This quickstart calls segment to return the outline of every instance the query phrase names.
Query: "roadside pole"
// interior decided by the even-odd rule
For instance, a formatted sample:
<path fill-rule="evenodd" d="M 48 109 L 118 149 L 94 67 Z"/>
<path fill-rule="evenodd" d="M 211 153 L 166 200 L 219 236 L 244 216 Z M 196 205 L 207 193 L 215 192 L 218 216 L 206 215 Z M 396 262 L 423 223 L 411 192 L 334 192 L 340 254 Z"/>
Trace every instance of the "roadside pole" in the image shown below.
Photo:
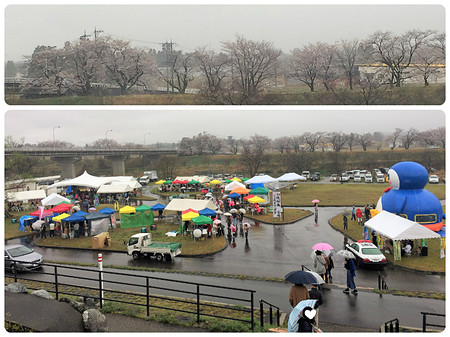
<path fill-rule="evenodd" d="M 104 299 L 103 284 L 103 266 L 102 257 L 102 253 L 99 253 L 98 256 L 98 265 L 100 273 L 100 279 L 101 297 L 101 304 L 103 307 L 104 302 L 103 297 Z"/>

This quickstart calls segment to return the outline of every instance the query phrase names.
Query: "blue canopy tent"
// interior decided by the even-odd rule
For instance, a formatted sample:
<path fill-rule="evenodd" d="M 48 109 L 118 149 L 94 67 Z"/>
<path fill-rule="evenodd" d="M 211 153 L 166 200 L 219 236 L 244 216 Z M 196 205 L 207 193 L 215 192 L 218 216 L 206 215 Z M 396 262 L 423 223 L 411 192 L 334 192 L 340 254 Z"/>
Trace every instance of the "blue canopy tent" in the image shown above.
<path fill-rule="evenodd" d="M 207 217 L 214 216 L 216 215 L 216 211 L 208 208 L 206 208 L 199 211 L 199 213 L 200 215 L 209 216 Z"/>
<path fill-rule="evenodd" d="M 88 215 L 88 213 L 81 211 L 79 211 L 61 220 L 63 222 L 83 222 L 87 219 L 85 219 L 85 215 Z"/>
<path fill-rule="evenodd" d="M 104 208 L 98 211 L 98 213 L 107 214 L 114 214 L 115 212 L 115 210 L 107 207 Z"/>
<path fill-rule="evenodd" d="M 19 223 L 19 231 L 25 232 L 26 231 L 25 228 L 26 225 L 31 225 L 34 221 L 38 219 L 38 217 L 29 215 L 25 215 L 21 217 L 20 216 Z"/>
<path fill-rule="evenodd" d="M 228 198 L 232 198 L 235 199 L 240 198 L 241 195 L 237 193 L 232 193 L 228 195 Z"/>
<path fill-rule="evenodd" d="M 152 206 L 151 207 L 152 211 L 155 211 L 164 210 L 166 206 L 162 204 L 158 203 L 159 204 L 156 204 Z"/>
<path fill-rule="evenodd" d="M 85 215 L 85 218 L 88 224 L 88 234 L 92 236 L 99 234 L 103 232 L 107 232 L 110 227 L 112 227 L 111 214 L 107 214 L 98 212 L 95 212 Z"/>

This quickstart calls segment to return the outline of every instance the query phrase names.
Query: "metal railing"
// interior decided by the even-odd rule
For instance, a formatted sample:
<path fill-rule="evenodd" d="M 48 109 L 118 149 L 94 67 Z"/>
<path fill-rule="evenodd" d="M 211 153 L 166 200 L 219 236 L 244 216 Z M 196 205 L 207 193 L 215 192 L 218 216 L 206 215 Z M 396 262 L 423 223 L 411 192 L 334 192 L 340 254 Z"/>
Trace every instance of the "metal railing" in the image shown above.
<path fill-rule="evenodd" d="M 47 291 L 55 293 L 56 301 L 62 295 L 80 296 L 80 292 L 90 291 L 89 296 L 99 301 L 101 309 L 105 301 L 144 306 L 147 311 L 147 316 L 150 316 L 150 308 L 163 309 L 195 315 L 196 320 L 199 324 L 202 317 L 211 317 L 248 323 L 252 331 L 254 330 L 254 296 L 255 290 L 242 289 L 195 282 L 188 282 L 179 280 L 128 273 L 101 270 L 90 268 L 85 268 L 44 263 L 42 270 L 33 270 L 28 273 L 18 273 L 16 267 L 12 268 L 14 281 L 23 280 L 38 282 L 47 286 Z M 223 309 L 221 315 L 208 313 L 208 309 Z M 157 299 L 163 299 L 163 304 L 155 303 Z M 45 276 L 36 280 L 36 274 Z M 30 286 L 29 289 L 42 289 L 42 287 L 36 288 Z M 240 314 L 233 316 L 235 312 Z M 108 287 L 102 285 L 107 283 Z M 52 272 L 47 271 L 52 268 Z"/>
<path fill-rule="evenodd" d="M 261 327 L 264 327 L 264 304 L 265 304 L 269 306 L 269 324 L 272 325 L 273 323 L 273 308 L 276 308 L 276 325 L 279 326 L 280 326 L 280 308 L 261 299 L 260 300 L 260 323 Z"/>
<path fill-rule="evenodd" d="M 422 332 L 427 332 L 427 327 L 432 327 L 445 328 L 445 325 L 428 323 L 427 320 L 427 316 L 445 317 L 445 314 L 440 314 L 425 312 L 421 312 L 421 313 L 423 316 L 423 321 Z"/>
<path fill-rule="evenodd" d="M 398 318 L 391 320 L 384 323 L 384 331 L 382 332 L 394 332 L 398 333 L 400 329 L 399 326 L 399 322 Z"/>

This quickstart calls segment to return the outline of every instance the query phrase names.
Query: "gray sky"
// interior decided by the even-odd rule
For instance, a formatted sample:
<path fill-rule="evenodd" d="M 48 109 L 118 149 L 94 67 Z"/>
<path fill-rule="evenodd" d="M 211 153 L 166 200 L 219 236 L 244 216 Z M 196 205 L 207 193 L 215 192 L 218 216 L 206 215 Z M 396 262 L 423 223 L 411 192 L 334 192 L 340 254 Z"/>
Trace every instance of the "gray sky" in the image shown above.
<path fill-rule="evenodd" d="M 51 45 L 61 48 L 65 41 L 75 41 L 85 32 L 92 35 L 95 28 L 113 37 L 134 41 L 132 45 L 160 50 L 159 42 L 171 41 L 178 44 L 174 48 L 188 51 L 204 46 L 210 49 L 219 50 L 222 42 L 234 40 L 236 34 L 240 34 L 250 39 L 273 42 L 274 46 L 288 53 L 292 50 L 308 43 L 321 42 L 333 43 L 342 39 L 365 38 L 377 30 L 388 31 L 401 34 L 411 29 L 431 29 L 443 32 L 445 28 L 445 8 L 440 5 L 313 5 L 264 5 L 137 5 L 11 5 L 5 8 L 5 59 L 17 61 L 24 55 L 31 55 L 37 45 Z M 64 4 L 64 0 L 56 3 Z"/>
<path fill-rule="evenodd" d="M 445 112 L 434 110 L 350 110 L 311 110 L 295 111 L 291 109 L 266 109 L 259 107 L 247 109 L 213 109 L 203 110 L 188 108 L 177 110 L 88 110 L 73 111 L 63 110 L 28 110 L 8 111 L 5 115 L 5 136 L 11 135 L 17 140 L 24 136 L 27 143 L 34 143 L 53 139 L 53 127 L 60 126 L 55 132 L 55 139 L 70 142 L 81 147 L 98 139 L 104 139 L 108 130 L 113 130 L 107 133 L 108 139 L 113 139 L 121 143 L 132 142 L 143 145 L 145 137 L 146 145 L 158 142 L 178 142 L 184 137 L 191 137 L 205 131 L 210 134 L 222 137 L 248 138 L 256 134 L 267 136 L 273 139 L 277 137 L 299 135 L 305 132 L 335 131 L 363 133 L 379 131 L 390 133 L 398 127 L 406 130 L 412 127 L 422 131 L 445 126 Z"/>

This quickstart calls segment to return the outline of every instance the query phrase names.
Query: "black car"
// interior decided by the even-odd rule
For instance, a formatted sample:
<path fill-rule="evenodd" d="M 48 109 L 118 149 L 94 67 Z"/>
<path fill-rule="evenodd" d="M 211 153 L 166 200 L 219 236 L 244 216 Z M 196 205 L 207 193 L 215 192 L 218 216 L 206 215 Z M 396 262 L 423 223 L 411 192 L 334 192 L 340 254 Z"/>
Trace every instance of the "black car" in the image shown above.
<path fill-rule="evenodd" d="M 320 179 L 320 174 L 314 173 L 313 173 L 310 178 L 311 181 L 319 181 Z"/>

